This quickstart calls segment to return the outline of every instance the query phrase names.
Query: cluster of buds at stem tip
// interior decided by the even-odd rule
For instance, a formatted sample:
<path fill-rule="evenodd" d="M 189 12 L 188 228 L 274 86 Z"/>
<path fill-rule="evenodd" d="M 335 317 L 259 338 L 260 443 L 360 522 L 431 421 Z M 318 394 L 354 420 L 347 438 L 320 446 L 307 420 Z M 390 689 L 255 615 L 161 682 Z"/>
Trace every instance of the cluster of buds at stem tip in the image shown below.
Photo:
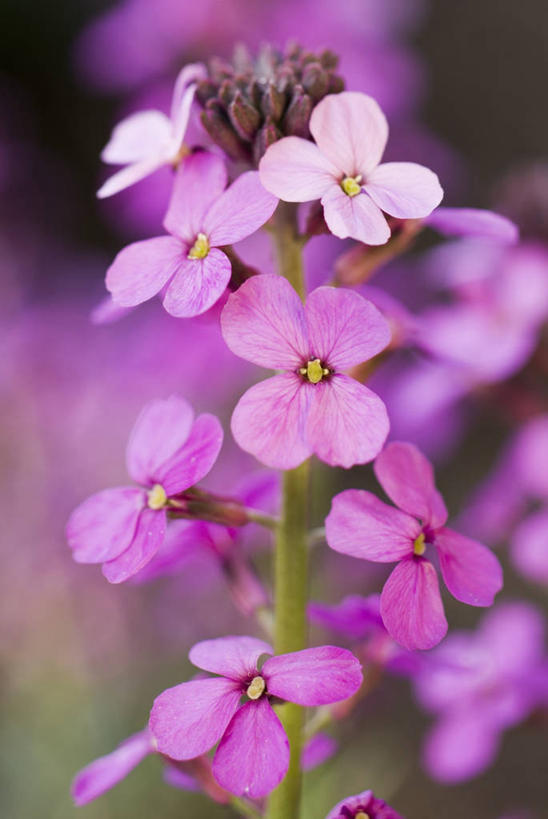
<path fill-rule="evenodd" d="M 252 59 L 244 47 L 237 48 L 232 63 L 213 58 L 208 65 L 208 77 L 198 84 L 196 99 L 203 107 L 201 120 L 212 139 L 232 158 L 256 165 L 269 146 L 286 135 L 309 137 L 309 119 L 314 106 L 328 94 L 338 93 L 344 89 L 344 81 L 336 72 L 338 57 L 329 50 L 315 54 L 293 44 L 284 54 L 268 46 L 261 49 L 256 60 Z"/>

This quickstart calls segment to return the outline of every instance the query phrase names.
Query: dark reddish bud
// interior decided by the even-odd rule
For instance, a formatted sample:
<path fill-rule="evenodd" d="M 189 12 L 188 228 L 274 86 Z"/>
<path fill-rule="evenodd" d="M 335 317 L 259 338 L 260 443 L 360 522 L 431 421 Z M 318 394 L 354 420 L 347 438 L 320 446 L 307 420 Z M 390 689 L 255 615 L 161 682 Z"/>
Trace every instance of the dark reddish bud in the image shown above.
<path fill-rule="evenodd" d="M 229 119 L 237 133 L 244 140 L 251 141 L 255 135 L 261 121 L 260 115 L 256 108 L 249 102 L 245 99 L 241 91 L 237 91 L 235 96 L 228 108 Z"/>

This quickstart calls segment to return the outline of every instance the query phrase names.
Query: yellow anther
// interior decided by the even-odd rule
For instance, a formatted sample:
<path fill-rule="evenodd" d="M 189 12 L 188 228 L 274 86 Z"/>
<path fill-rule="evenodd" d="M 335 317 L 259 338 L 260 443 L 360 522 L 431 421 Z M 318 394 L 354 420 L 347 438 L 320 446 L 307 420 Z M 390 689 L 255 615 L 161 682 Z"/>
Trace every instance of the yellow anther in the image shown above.
<path fill-rule="evenodd" d="M 167 495 L 163 487 L 159 484 L 155 484 L 152 488 L 148 493 L 148 504 L 149 508 L 156 510 L 160 509 L 164 507 L 167 501 Z"/>
<path fill-rule="evenodd" d="M 370 819 L 369 815 L 363 811 L 359 811 L 356 815 L 355 813 L 355 819 Z"/>
<path fill-rule="evenodd" d="M 248 697 L 252 700 L 256 700 L 260 698 L 266 689 L 266 685 L 265 681 L 262 676 L 255 676 L 248 687 L 246 693 Z"/>
<path fill-rule="evenodd" d="M 361 175 L 354 177 L 344 177 L 340 183 L 342 189 L 347 195 L 351 197 L 355 196 L 360 193 L 362 188 L 360 183 L 362 179 Z"/>
<path fill-rule="evenodd" d="M 194 244 L 188 253 L 188 259 L 203 259 L 208 255 L 210 248 L 209 240 L 204 233 L 198 233 Z"/>
<path fill-rule="evenodd" d="M 316 384 L 320 382 L 323 378 L 325 376 L 329 375 L 329 369 L 324 367 L 321 363 L 320 359 L 316 358 L 316 359 L 308 361 L 307 366 L 300 368 L 299 372 L 308 379 L 311 383 Z"/>
<path fill-rule="evenodd" d="M 425 540 L 425 536 L 423 532 L 415 539 L 413 547 L 414 554 L 418 556 L 422 556 L 426 549 Z"/>

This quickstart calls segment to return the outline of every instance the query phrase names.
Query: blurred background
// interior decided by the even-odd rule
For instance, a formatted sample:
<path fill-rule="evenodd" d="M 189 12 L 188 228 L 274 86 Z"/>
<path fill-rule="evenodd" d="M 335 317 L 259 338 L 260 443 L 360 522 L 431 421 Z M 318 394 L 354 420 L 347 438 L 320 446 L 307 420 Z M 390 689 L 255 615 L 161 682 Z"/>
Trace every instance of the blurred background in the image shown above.
<path fill-rule="evenodd" d="M 87 807 L 73 807 L 68 788 L 77 770 L 144 726 L 153 697 L 188 676 L 187 650 L 197 640 L 250 628 L 233 606 L 216 567 L 198 557 L 189 570 L 145 585 L 109 586 L 97 567 L 74 565 L 63 534 L 66 518 L 82 499 L 103 487 L 125 483 L 124 449 L 131 426 L 145 401 L 180 391 L 200 410 L 214 411 L 227 421 L 237 397 L 258 374 L 223 350 L 215 314 L 187 322 L 169 317 L 155 301 L 114 322 L 100 321 L 104 271 L 122 245 L 158 233 L 169 193 L 169 170 L 162 171 L 116 197 L 99 203 L 94 193 L 106 175 L 98 157 L 114 124 L 133 109 L 168 108 L 174 76 L 185 62 L 231 53 L 237 41 L 255 48 L 268 37 L 280 46 L 289 40 L 338 52 L 348 87 L 374 94 L 391 121 L 390 157 L 423 162 L 439 172 L 448 204 L 499 208 L 519 221 L 528 256 L 499 259 L 493 271 L 510 270 L 512 299 L 528 286 L 529 266 L 535 266 L 535 317 L 522 327 L 509 363 L 458 361 L 458 380 L 454 362 L 413 352 L 374 376 L 393 416 L 395 433 L 430 449 L 452 516 L 499 551 L 507 575 L 503 599 L 526 600 L 546 611 L 546 557 L 532 567 L 506 548 L 520 520 L 547 504 L 548 488 L 530 489 L 530 472 L 546 466 L 516 467 L 515 453 L 531 422 L 548 412 L 545 318 L 548 314 L 548 116 L 546 105 L 548 6 L 541 0 L 461 0 L 457 3 L 414 0 L 274 0 L 267 4 L 246 0 L 127 0 L 123 2 L 4 0 L 0 102 L 0 314 L 2 550 L 2 816 L 8 819 L 226 816 L 231 810 L 163 784 L 160 760 L 150 757 L 118 787 Z M 408 679 L 389 675 L 360 707 L 360 718 L 339 730 L 340 755 L 306 776 L 306 817 L 322 819 L 338 799 L 369 787 L 410 819 L 483 819 L 548 817 L 546 718 L 537 712 L 505 735 L 495 766 L 470 781 L 449 785 L 435 781 L 421 766 L 421 744 L 432 719 L 417 705 Z M 381 272 L 378 282 L 418 315 L 433 302 L 431 268 L 446 264 L 425 241 L 411 259 Z M 343 557 L 333 558 L 322 544 L 314 567 L 313 596 L 334 602 L 349 592 L 365 594 L 380 589 L 380 574 Z M 315 467 L 314 515 L 320 525 L 334 491 L 347 486 L 374 486 L 369 466 L 346 473 Z M 331 262 L 339 251 L 322 238 L 313 240 L 308 254 L 314 280 L 329 281 Z M 482 612 L 446 600 L 451 627 L 474 628 Z M 497 314 L 499 335 L 486 334 L 484 342 L 495 347 L 515 329 L 513 320 Z M 210 484 L 219 488 L 234 463 L 230 445 Z M 208 355 L 225 356 L 214 380 L 203 381 Z M 256 542 L 258 566 L 267 574 L 269 542 Z M 548 458 L 547 436 L 542 431 L 531 447 Z"/>

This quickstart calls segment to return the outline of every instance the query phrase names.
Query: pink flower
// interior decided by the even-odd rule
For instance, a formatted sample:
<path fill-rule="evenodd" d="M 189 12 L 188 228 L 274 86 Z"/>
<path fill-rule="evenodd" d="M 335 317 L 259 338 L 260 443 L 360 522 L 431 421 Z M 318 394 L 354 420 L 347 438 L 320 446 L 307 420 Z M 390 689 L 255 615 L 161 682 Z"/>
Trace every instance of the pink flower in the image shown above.
<path fill-rule="evenodd" d="M 382 800 L 375 798 L 372 791 L 368 790 L 361 793 L 355 796 L 350 796 L 338 803 L 327 816 L 326 819 L 363 819 L 364 816 L 368 819 L 402 819 L 404 818 Z"/>
<path fill-rule="evenodd" d="M 219 742 L 213 761 L 213 774 L 220 785 L 232 793 L 257 798 L 264 796 L 276 787 L 285 775 L 289 762 L 289 744 L 284 730 L 270 703 L 271 696 L 306 706 L 318 706 L 346 699 L 359 689 L 362 679 L 361 667 L 357 659 L 346 649 L 324 646 L 268 658 L 260 670 L 257 664 L 261 655 L 273 653 L 268 643 L 251 637 L 224 637 L 198 643 L 190 651 L 189 658 L 198 668 L 220 675 L 213 678 L 192 680 L 164 691 L 154 702 L 149 725 L 160 751 L 175 760 L 188 760 L 207 752 Z M 239 703 L 244 694 L 247 698 L 244 704 Z"/>
<path fill-rule="evenodd" d="M 76 805 L 81 806 L 97 798 L 113 787 L 125 778 L 145 757 L 154 752 L 153 740 L 148 730 L 144 730 L 129 737 L 110 753 L 93 761 L 77 774 L 72 784 L 71 791 L 73 799 Z"/>
<path fill-rule="evenodd" d="M 170 235 L 132 243 L 120 252 L 107 272 L 106 285 L 116 303 L 127 308 L 142 303 L 166 288 L 162 303 L 169 314 L 179 317 L 190 317 L 205 312 L 221 297 L 230 279 L 231 267 L 230 258 L 219 248 L 242 240 L 253 233 L 268 220 L 276 208 L 277 200 L 262 187 L 257 171 L 244 172 L 226 191 L 227 175 L 224 159 L 211 153 L 200 151 L 187 158 L 179 168 L 164 225 Z"/>
<path fill-rule="evenodd" d="M 103 150 L 101 157 L 105 163 L 126 166 L 108 179 L 97 192 L 98 198 L 106 198 L 136 183 L 166 164 L 176 164 L 179 160 L 182 146 L 198 81 L 206 76 L 205 66 L 198 64 L 192 64 L 183 68 L 177 78 L 174 89 L 170 117 L 157 110 L 142 111 L 131 115 L 120 122 L 114 129 L 109 141 Z"/>
<path fill-rule="evenodd" d="M 381 595 L 381 615 L 386 628 L 395 640 L 408 650 L 432 648 L 446 635 L 447 627 L 436 572 L 431 562 L 424 557 L 427 544 L 435 545 L 445 585 L 456 599 L 474 606 L 491 606 L 496 593 L 502 588 L 502 571 L 498 560 L 485 546 L 445 527 L 447 512 L 443 499 L 435 487 L 432 465 L 413 444 L 394 442 L 388 445 L 375 461 L 374 471 L 385 492 L 399 508 L 394 508 L 384 503 L 371 493 L 363 490 L 347 490 L 334 497 L 331 511 L 326 520 L 326 535 L 328 543 L 335 551 L 376 562 L 399 562 L 386 582 Z"/>
<path fill-rule="evenodd" d="M 167 522 L 167 509 L 170 498 L 193 486 L 209 472 L 216 460 L 222 444 L 223 430 L 216 416 L 204 414 L 195 419 L 192 407 L 183 399 L 172 395 L 169 399 L 152 401 L 142 411 L 131 434 L 127 450 L 127 465 L 129 474 L 140 487 L 120 487 L 104 490 L 88 498 L 72 514 L 67 525 L 67 538 L 75 560 L 81 563 L 103 563 L 103 573 L 109 582 L 119 583 L 134 575 L 150 561 L 163 543 Z"/>
<path fill-rule="evenodd" d="M 385 116 L 373 98 L 358 92 L 345 92 L 325 97 L 313 110 L 310 121 L 310 130 L 317 144 L 295 136 L 283 138 L 269 147 L 260 163 L 261 180 L 266 188 L 284 201 L 303 202 L 321 199 L 326 223 L 332 233 L 340 238 L 350 237 L 370 245 L 384 244 L 390 238 L 390 229 L 382 212 L 398 218 L 425 218 L 440 203 L 443 193 L 435 173 L 415 163 L 401 162 L 379 164 L 388 138 L 388 126 Z"/>
<path fill-rule="evenodd" d="M 232 431 L 238 444 L 270 467 L 289 469 L 301 463 L 313 453 L 330 465 L 347 467 L 372 460 L 382 447 L 388 432 L 389 424 L 385 406 L 374 392 L 341 372 L 376 355 L 390 342 L 390 330 L 386 321 L 372 304 L 353 291 L 322 287 L 311 292 L 304 307 L 290 283 L 281 277 L 265 274 L 250 279 L 228 298 L 221 317 L 222 333 L 229 348 L 239 356 L 261 366 L 285 371 L 250 388 L 239 401 L 232 416 Z"/>

